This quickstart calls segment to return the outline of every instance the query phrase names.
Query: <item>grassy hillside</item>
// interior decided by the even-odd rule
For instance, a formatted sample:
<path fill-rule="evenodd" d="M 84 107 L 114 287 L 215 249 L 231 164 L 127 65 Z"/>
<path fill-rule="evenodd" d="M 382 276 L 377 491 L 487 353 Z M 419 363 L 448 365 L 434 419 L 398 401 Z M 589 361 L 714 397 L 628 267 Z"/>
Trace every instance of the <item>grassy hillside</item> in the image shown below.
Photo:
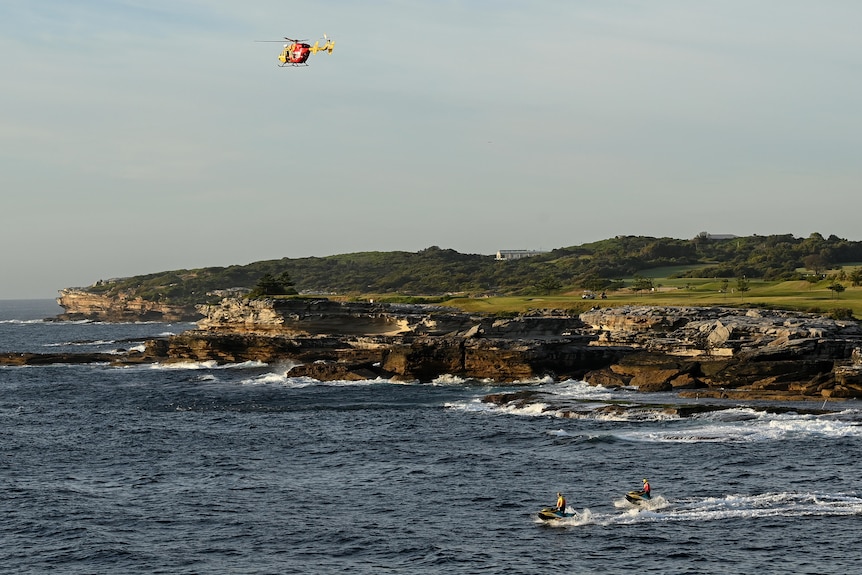
<path fill-rule="evenodd" d="M 418 252 L 367 252 L 312 258 L 270 260 L 239 266 L 178 270 L 99 282 L 86 290 L 109 295 L 123 294 L 177 304 L 191 304 L 217 300 L 225 290 L 259 288 L 263 278 L 289 278 L 291 287 L 304 294 L 430 302 L 446 300 L 476 311 L 512 312 L 532 308 L 566 308 L 574 310 L 599 305 L 633 303 L 712 305 L 774 305 L 822 311 L 845 308 L 857 311 L 862 272 L 856 262 L 862 261 L 862 243 L 818 234 L 799 239 L 789 235 L 745 237 L 715 240 L 703 234 L 689 240 L 635 236 L 622 236 L 583 245 L 557 249 L 541 255 L 510 261 L 496 261 L 492 255 L 466 254 L 434 246 Z M 607 299 L 581 300 L 583 290 L 607 293 Z M 839 283 L 843 291 L 832 290 Z"/>
<path fill-rule="evenodd" d="M 776 308 L 823 314 L 841 318 L 853 317 L 862 319 L 862 286 L 849 286 L 843 292 L 837 293 L 829 289 L 830 281 L 826 280 L 813 284 L 803 281 L 749 281 L 749 291 L 741 293 L 732 289 L 725 292 L 719 291 L 723 284 L 712 279 L 688 280 L 689 287 L 675 285 L 679 280 L 656 277 L 658 287 L 653 291 L 635 292 L 629 288 L 606 292 L 606 299 L 582 299 L 582 292 L 545 296 L 516 296 L 481 298 L 452 298 L 445 303 L 472 312 L 494 313 L 523 312 L 532 309 L 562 309 L 580 312 L 596 306 L 602 307 L 628 305 L 711 306 Z"/>

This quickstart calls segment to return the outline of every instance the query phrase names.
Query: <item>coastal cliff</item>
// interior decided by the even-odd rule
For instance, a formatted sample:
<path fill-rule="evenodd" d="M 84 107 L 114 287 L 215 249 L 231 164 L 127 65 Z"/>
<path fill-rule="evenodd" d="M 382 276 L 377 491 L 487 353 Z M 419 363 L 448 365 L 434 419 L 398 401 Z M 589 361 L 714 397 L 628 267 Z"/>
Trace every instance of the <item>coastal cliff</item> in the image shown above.
<path fill-rule="evenodd" d="M 290 376 L 307 376 L 322 380 L 384 377 L 399 380 L 430 380 L 446 374 L 467 378 L 510 382 L 545 376 L 561 378 L 580 377 L 589 369 L 596 369 L 621 356 L 612 346 L 597 348 L 589 345 L 589 338 L 575 335 L 584 325 L 578 317 L 561 314 L 534 314 L 505 319 L 470 315 L 454 309 L 436 306 L 379 304 L 362 302 L 337 302 L 324 299 L 274 299 L 252 300 L 228 298 L 216 305 L 198 306 L 203 318 L 198 324 L 199 328 L 162 341 L 151 342 L 150 353 L 174 360 L 262 361 L 295 364 L 289 371 Z"/>
<path fill-rule="evenodd" d="M 198 306 L 203 318 L 196 329 L 149 345 L 148 355 L 174 360 L 262 361 L 285 363 L 290 376 L 307 376 L 322 380 L 384 378 L 428 381 L 446 374 L 465 378 L 509 383 L 547 377 L 556 379 L 579 378 L 596 385 L 635 387 L 642 391 L 676 391 L 701 397 L 791 399 L 862 398 L 862 329 L 856 321 L 838 321 L 811 314 L 712 307 L 650 307 L 596 308 L 577 317 L 560 312 L 539 312 L 508 318 L 477 316 L 438 306 L 345 303 L 319 299 L 258 300 L 226 299 L 216 305 Z"/>
<path fill-rule="evenodd" d="M 56 318 L 62 321 L 77 321 L 82 320 L 114 322 L 161 321 L 166 322 L 199 320 L 201 316 L 193 307 L 172 305 L 145 300 L 138 296 L 129 296 L 122 293 L 115 296 L 107 296 L 76 288 L 61 289 L 57 302 L 65 311 Z"/>

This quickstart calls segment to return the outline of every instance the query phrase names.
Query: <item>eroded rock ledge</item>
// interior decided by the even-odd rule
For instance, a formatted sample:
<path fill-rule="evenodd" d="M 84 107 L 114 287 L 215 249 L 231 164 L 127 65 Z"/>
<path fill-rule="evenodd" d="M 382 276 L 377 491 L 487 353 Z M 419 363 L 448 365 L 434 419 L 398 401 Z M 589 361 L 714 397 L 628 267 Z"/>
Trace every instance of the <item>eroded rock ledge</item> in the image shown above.
<path fill-rule="evenodd" d="M 622 357 L 624 350 L 590 346 L 591 336 L 578 334 L 585 326 L 578 317 L 562 314 L 531 314 L 505 319 L 469 315 L 447 307 L 338 302 L 322 299 L 257 300 L 227 299 L 217 305 L 199 306 L 204 319 L 199 322 L 199 328 L 160 342 L 152 342 L 152 353 L 174 360 L 216 360 L 224 362 L 257 361 L 299 363 L 288 372 L 292 376 L 307 376 L 322 380 L 384 378 L 428 381 L 445 374 L 469 378 L 510 382 L 531 379 L 541 374 L 560 378 L 581 377 L 590 369 L 597 369 Z"/>
<path fill-rule="evenodd" d="M 726 397 L 800 399 L 818 396 L 836 398 L 862 397 L 862 329 L 857 322 L 832 320 L 818 315 L 769 310 L 710 307 L 624 307 L 592 310 L 579 316 L 598 335 L 593 345 L 629 345 L 633 351 L 620 361 L 587 374 L 587 381 L 608 386 L 631 385 L 643 391 L 697 390 L 683 391 L 683 395 Z"/>
<path fill-rule="evenodd" d="M 63 321 L 89 320 L 94 321 L 121 322 L 157 321 L 161 322 L 194 321 L 201 319 L 200 314 L 193 308 L 153 302 L 137 297 L 130 297 L 123 294 L 116 296 L 107 296 L 75 288 L 62 289 L 56 303 L 66 310 L 56 318 Z"/>
<path fill-rule="evenodd" d="M 200 328 L 151 345 L 150 354 L 176 360 L 263 361 L 296 364 L 288 375 L 303 375 L 323 380 L 385 378 L 427 381 L 446 374 L 473 379 L 514 382 L 549 376 L 557 379 L 578 378 L 606 386 L 633 386 L 643 391 L 677 391 L 702 396 L 773 399 L 862 398 L 862 329 L 856 321 L 838 321 L 811 314 L 712 307 L 647 307 L 597 308 L 576 317 L 557 312 L 528 314 L 508 319 L 476 316 L 441 307 L 332 302 L 328 300 L 255 300 L 227 299 L 214 306 L 202 306 Z"/>

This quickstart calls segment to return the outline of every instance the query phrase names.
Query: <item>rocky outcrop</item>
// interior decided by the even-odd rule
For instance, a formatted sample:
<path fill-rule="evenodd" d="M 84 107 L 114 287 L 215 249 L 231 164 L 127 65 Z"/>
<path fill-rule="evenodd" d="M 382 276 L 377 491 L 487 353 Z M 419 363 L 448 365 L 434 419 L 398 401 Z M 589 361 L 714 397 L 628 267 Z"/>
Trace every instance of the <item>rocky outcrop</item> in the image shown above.
<path fill-rule="evenodd" d="M 155 357 L 136 351 L 122 354 L 114 353 L 24 353 L 7 352 L 0 353 L 0 366 L 34 366 L 57 365 L 76 365 L 98 363 L 103 363 L 118 366 L 131 365 L 155 361 Z"/>
<path fill-rule="evenodd" d="M 156 321 L 170 322 L 199 320 L 201 316 L 193 307 L 172 305 L 154 302 L 137 297 L 130 297 L 123 294 L 108 296 L 75 288 L 61 289 L 57 302 L 66 311 L 56 318 L 62 321 L 74 321 L 83 320 L 115 322 Z"/>
<path fill-rule="evenodd" d="M 576 332 L 585 325 L 579 318 L 561 313 L 537 313 L 508 318 L 498 318 L 468 314 L 456 309 L 440 306 L 401 304 L 384 304 L 369 302 L 343 302 L 320 298 L 261 299 L 227 298 L 214 305 L 203 305 L 196 307 L 203 318 L 197 326 L 206 332 L 304 337 L 320 335 L 357 336 L 427 336 L 496 337 L 541 340 L 556 338 Z"/>
<path fill-rule="evenodd" d="M 658 417 L 689 418 L 700 414 L 728 410 L 737 406 L 727 402 L 688 401 L 684 398 L 670 399 L 663 403 L 652 403 L 647 397 L 643 401 L 633 402 L 600 404 L 593 401 L 586 402 L 537 391 L 522 390 L 518 391 L 489 394 L 482 398 L 482 402 L 510 409 L 528 409 L 535 410 L 540 405 L 543 412 L 558 417 L 568 418 L 599 417 L 622 418 L 628 420 L 651 420 Z M 826 409 L 825 404 L 820 407 L 804 407 L 797 405 L 788 405 L 775 402 L 760 402 L 755 404 L 747 404 L 746 408 L 756 411 L 775 414 L 790 413 L 801 415 L 821 415 L 835 412 L 834 408 Z M 751 399 L 743 397 L 739 399 Z"/>
<path fill-rule="evenodd" d="M 560 313 L 536 313 L 510 318 L 475 316 L 444 307 L 349 303 L 302 298 L 283 300 L 223 300 L 219 305 L 199 307 L 204 316 L 197 330 L 171 338 L 159 352 L 171 359 L 235 361 L 287 361 L 295 365 L 288 374 L 326 380 L 376 377 L 428 381 L 445 374 L 504 382 L 526 381 L 540 377 L 581 378 L 595 385 L 633 387 L 643 391 L 674 391 L 701 396 L 796 399 L 818 397 L 862 397 L 862 351 L 862 330 L 856 322 L 834 320 L 811 314 L 728 308 L 627 307 L 595 309 L 575 317 Z"/>
<path fill-rule="evenodd" d="M 861 370 L 858 350 L 862 344 L 862 329 L 856 321 L 838 321 L 816 315 L 771 310 L 723 308 L 624 307 L 592 310 L 579 316 L 598 335 L 592 345 L 627 345 L 637 352 L 626 356 L 623 360 L 587 374 L 587 382 L 605 385 L 634 386 L 643 391 L 682 391 L 683 395 L 729 397 L 798 399 L 816 397 L 862 397 L 862 386 L 857 375 Z"/>
<path fill-rule="evenodd" d="M 684 396 L 762 399 L 862 398 L 862 329 L 857 322 L 835 320 L 816 315 L 769 310 L 710 307 L 644 307 L 596 308 L 575 317 L 562 312 L 534 312 L 507 319 L 476 315 L 440 306 L 382 304 L 367 302 L 341 302 L 320 298 L 260 299 L 227 298 L 215 305 L 198 306 L 198 329 L 162 340 L 150 341 L 141 357 L 160 361 L 215 360 L 223 363 L 253 361 L 285 364 L 290 376 L 305 376 L 322 380 L 383 378 L 430 381 L 444 374 L 507 383 L 545 377 L 583 379 L 594 385 L 631 387 L 644 391 L 672 391 Z M 64 290 L 82 313 L 111 315 L 110 302 Z M 153 311 L 167 318 L 168 310 Z"/>
<path fill-rule="evenodd" d="M 369 302 L 342 302 L 319 298 L 261 299 L 225 298 L 219 304 L 198 306 L 198 311 L 204 318 L 198 322 L 199 329 L 215 333 L 238 333 L 271 335 L 306 336 L 334 334 L 344 336 L 394 336 L 407 333 L 437 335 L 461 331 L 469 328 L 473 325 L 469 316 L 451 309 L 432 306 L 377 304 Z"/>
<path fill-rule="evenodd" d="M 590 349 L 588 339 L 571 336 L 584 325 L 578 318 L 562 314 L 535 314 L 503 319 L 472 315 L 441 306 L 379 304 L 368 302 L 340 302 L 317 298 L 291 298 L 287 299 L 225 299 L 217 305 L 199 306 L 204 319 L 199 322 L 200 331 L 172 339 L 168 355 L 237 360 L 258 359 L 270 361 L 279 356 L 305 364 L 294 373 L 320 378 L 359 370 L 367 376 L 370 369 L 379 376 L 411 380 L 429 380 L 444 374 L 501 381 L 513 381 L 535 377 L 537 373 L 585 373 L 585 366 L 600 366 L 613 351 Z M 356 366 L 337 370 L 322 363 L 334 361 Z M 245 339 L 238 345 L 237 337 Z"/>
<path fill-rule="evenodd" d="M 198 323 L 199 329 L 150 344 L 152 354 L 161 355 L 171 361 L 215 359 L 224 362 L 255 361 L 297 363 L 288 374 L 326 380 L 376 377 L 429 381 L 446 373 L 466 378 L 511 382 L 549 375 L 558 378 L 579 377 L 622 356 L 622 352 L 612 347 L 591 347 L 589 336 L 577 335 L 583 324 L 579 318 L 561 313 L 536 313 L 510 318 L 476 316 L 445 307 L 421 305 L 390 305 L 365 302 L 342 302 L 309 298 L 256 300 L 226 299 L 217 305 L 198 307 L 205 318 Z"/>
<path fill-rule="evenodd" d="M 628 345 L 650 351 L 689 356 L 720 356 L 801 357 L 818 353 L 825 357 L 833 358 L 837 356 L 849 358 L 853 348 L 862 340 L 862 327 L 855 321 L 838 321 L 814 314 L 773 310 L 708 307 L 681 307 L 625 306 L 626 307 L 593 309 L 580 315 L 580 319 L 599 336 L 594 345 Z"/>

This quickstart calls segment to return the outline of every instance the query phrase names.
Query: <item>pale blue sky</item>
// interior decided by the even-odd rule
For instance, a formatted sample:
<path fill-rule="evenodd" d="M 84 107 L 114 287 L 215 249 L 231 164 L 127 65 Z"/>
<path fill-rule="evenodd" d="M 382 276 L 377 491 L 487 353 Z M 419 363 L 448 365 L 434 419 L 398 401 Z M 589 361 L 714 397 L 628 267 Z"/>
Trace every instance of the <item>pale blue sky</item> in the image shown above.
<path fill-rule="evenodd" d="M 545 0 L 343 1 L 285 2 L 281 0 L 6 0 L 0 3 L 0 71 L 0 185 L 2 192 L 0 299 L 54 296 L 61 287 L 88 285 L 96 280 L 168 270 L 364 251 L 418 250 L 434 245 L 467 253 L 493 253 L 500 249 L 553 249 L 628 234 L 690 238 L 702 231 L 743 235 L 785 233 L 806 237 L 814 231 L 861 241 L 862 103 L 862 3 L 855 0 Z M 313 55 L 307 69 L 279 69 L 275 63 L 281 44 L 253 42 L 290 36 L 319 40 L 325 32 L 337 41 L 334 53 Z"/>

